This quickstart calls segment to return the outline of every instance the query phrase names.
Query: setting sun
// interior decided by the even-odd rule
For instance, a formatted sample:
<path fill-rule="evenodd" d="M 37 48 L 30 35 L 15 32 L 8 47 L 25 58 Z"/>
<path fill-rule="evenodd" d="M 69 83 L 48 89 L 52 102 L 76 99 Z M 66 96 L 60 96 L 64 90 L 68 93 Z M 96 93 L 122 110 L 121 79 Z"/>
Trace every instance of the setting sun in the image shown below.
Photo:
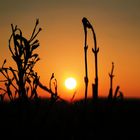
<path fill-rule="evenodd" d="M 77 84 L 76 80 L 74 78 L 70 77 L 65 80 L 65 84 L 66 88 L 71 90 L 75 88 Z"/>

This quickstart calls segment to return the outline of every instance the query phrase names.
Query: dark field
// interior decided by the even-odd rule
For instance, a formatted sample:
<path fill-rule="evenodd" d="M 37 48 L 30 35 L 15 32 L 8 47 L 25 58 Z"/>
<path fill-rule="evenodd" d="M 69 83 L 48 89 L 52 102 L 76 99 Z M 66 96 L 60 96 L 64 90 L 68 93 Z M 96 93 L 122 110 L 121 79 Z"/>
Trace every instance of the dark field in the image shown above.
<path fill-rule="evenodd" d="M 96 102 L 92 102 L 90 99 L 85 106 L 84 101 L 78 101 L 72 104 L 61 102 L 57 102 L 53 104 L 47 100 L 41 100 L 37 102 L 28 102 L 27 104 L 23 103 L 16 102 L 10 103 L 0 103 L 0 129 L 1 127 L 0 135 L 5 137 L 4 139 L 7 137 L 21 139 L 25 138 L 26 139 L 30 138 L 47 139 L 64 139 L 69 140 L 86 139 L 90 140 L 91 139 L 126 139 L 131 137 L 131 139 L 136 139 L 134 138 L 140 139 L 140 100 L 129 99 L 121 101 L 109 101 L 105 99 L 100 99 Z"/>

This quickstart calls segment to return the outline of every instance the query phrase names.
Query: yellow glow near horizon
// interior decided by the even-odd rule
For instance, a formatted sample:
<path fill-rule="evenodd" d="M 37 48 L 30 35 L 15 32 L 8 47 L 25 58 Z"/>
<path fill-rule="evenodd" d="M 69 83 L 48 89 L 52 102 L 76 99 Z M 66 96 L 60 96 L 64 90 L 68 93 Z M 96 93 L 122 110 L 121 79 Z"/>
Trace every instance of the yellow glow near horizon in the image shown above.
<path fill-rule="evenodd" d="M 72 77 L 70 77 L 65 80 L 65 85 L 67 89 L 71 90 L 76 88 L 77 83 L 75 79 Z"/>

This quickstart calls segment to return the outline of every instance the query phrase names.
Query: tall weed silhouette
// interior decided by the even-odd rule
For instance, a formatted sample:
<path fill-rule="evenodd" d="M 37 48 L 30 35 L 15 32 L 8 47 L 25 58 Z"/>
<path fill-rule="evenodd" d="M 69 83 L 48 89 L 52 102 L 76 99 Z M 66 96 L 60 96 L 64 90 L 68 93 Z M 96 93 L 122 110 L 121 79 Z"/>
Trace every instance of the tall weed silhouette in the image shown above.
<path fill-rule="evenodd" d="M 98 97 L 98 63 L 97 59 L 98 61 L 97 57 L 98 59 L 97 55 L 99 51 L 99 48 L 97 46 L 96 35 L 93 27 L 86 17 L 83 17 L 82 22 L 84 27 L 85 39 L 84 49 L 85 55 L 85 79 L 84 77 L 85 83 L 85 101 L 87 100 L 87 96 L 88 84 L 88 72 L 87 57 L 87 51 L 88 47 L 87 42 L 87 29 L 90 29 L 92 31 L 94 43 L 94 48 L 92 48 L 92 51 L 95 57 L 95 82 L 96 83 L 92 84 L 93 92 L 93 98 L 96 100 Z"/>

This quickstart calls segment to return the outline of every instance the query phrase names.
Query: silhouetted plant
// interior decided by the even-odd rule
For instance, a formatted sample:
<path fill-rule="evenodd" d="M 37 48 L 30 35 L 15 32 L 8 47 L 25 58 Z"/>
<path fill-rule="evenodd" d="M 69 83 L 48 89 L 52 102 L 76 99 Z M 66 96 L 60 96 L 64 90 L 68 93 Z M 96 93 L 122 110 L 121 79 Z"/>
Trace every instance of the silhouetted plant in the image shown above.
<path fill-rule="evenodd" d="M 122 92 L 120 90 L 119 92 L 120 86 L 117 86 L 114 94 L 114 99 L 123 99 L 124 97 L 122 96 L 124 96 Z"/>
<path fill-rule="evenodd" d="M 85 57 L 84 55 L 85 59 L 85 75 L 84 79 L 85 85 L 85 102 L 87 100 L 87 96 L 88 86 L 88 72 L 87 59 L 87 51 L 88 47 L 87 42 L 87 28 L 89 28 L 88 25 L 87 19 L 85 18 L 83 18 L 82 21 L 84 28 L 85 37 L 84 48 L 84 53 Z"/>
<path fill-rule="evenodd" d="M 33 85 L 30 85 L 31 89 L 31 94 L 30 98 L 32 99 L 33 97 L 36 101 L 38 99 L 37 88 L 39 84 L 39 79 L 40 77 L 36 74 L 38 73 L 35 73 L 33 81 Z M 28 92 L 29 88 L 26 88 L 28 94 Z"/>
<path fill-rule="evenodd" d="M 113 76 L 114 68 L 114 64 L 112 61 L 112 66 L 110 74 L 109 72 L 110 82 L 110 88 L 109 92 L 108 99 L 111 99 L 109 100 L 120 98 L 118 99 L 123 99 L 123 94 L 120 90 L 119 92 L 120 86 L 117 86 L 115 92 L 114 93 L 114 97 L 113 94 L 113 80 L 114 74 Z"/>
<path fill-rule="evenodd" d="M 37 74 L 33 69 L 37 61 L 39 61 L 39 57 L 37 53 L 33 53 L 35 52 L 33 51 L 39 47 L 39 41 L 36 39 L 35 39 L 38 34 L 41 30 L 41 28 L 39 28 L 37 32 L 36 32 L 38 24 L 39 24 L 39 20 L 37 18 L 36 22 L 33 32 L 29 40 L 24 37 L 22 31 L 16 25 L 14 28 L 13 24 L 11 24 L 12 32 L 11 36 L 9 40 L 9 49 L 12 55 L 12 57 L 14 61 L 16 64 L 17 69 L 14 69 L 11 67 L 8 68 L 4 67 L 6 60 L 4 62 L 0 71 L 5 78 L 6 79 L 5 82 L 4 80 L 6 89 L 2 88 L 0 89 L 8 93 L 10 100 L 13 100 L 13 98 L 11 86 L 14 87 L 15 91 L 15 94 L 18 94 L 18 96 L 20 99 L 27 100 L 28 98 L 28 92 L 30 88 L 31 94 L 32 92 L 31 97 L 37 97 L 37 93 L 36 91 L 38 83 L 39 82 L 37 82 L 39 78 Z M 10 73 L 12 74 L 12 78 L 9 77 Z M 11 45 L 11 43 L 13 40 L 13 45 Z"/>
<path fill-rule="evenodd" d="M 49 87 L 51 92 L 52 90 L 52 86 L 51 86 L 53 78 L 54 78 L 54 73 L 52 73 L 49 83 Z"/>
<path fill-rule="evenodd" d="M 85 45 L 84 49 L 85 53 L 85 74 L 86 72 L 85 77 L 85 100 L 87 100 L 87 96 L 88 80 L 87 65 L 87 48 L 88 50 L 87 41 L 87 29 L 91 29 L 92 33 L 93 33 L 94 47 L 93 49 L 92 47 L 92 52 L 94 53 L 95 59 L 95 84 L 92 85 L 93 89 L 93 95 L 94 99 L 97 99 L 98 97 L 98 66 L 97 59 L 97 55 L 99 51 L 99 48 L 97 48 L 97 44 L 95 31 L 94 31 L 93 27 L 87 19 L 87 18 L 84 17 L 82 20 L 84 26 L 85 38 Z"/>
<path fill-rule="evenodd" d="M 72 103 L 74 99 L 77 92 L 75 91 L 73 94 L 72 99 L 71 97 L 71 101 Z"/>
<path fill-rule="evenodd" d="M 112 61 L 112 66 L 110 74 L 109 72 L 110 82 L 110 87 L 109 94 L 108 98 L 111 99 L 113 98 L 113 80 L 114 74 L 113 76 L 114 67 L 114 63 Z"/>
<path fill-rule="evenodd" d="M 114 94 L 114 98 L 116 98 L 120 88 L 120 86 L 117 86 Z"/>
<path fill-rule="evenodd" d="M 14 97 L 12 93 L 11 88 L 14 88 L 15 90 L 15 94 L 17 90 L 17 88 L 13 82 L 15 78 L 13 77 L 15 76 L 10 77 L 10 73 L 9 72 L 11 69 L 11 67 L 9 68 L 4 67 L 6 62 L 6 59 L 5 59 L 2 65 L 2 68 L 0 68 L 0 73 L 3 75 L 5 79 L 0 81 L 2 83 L 4 83 L 4 87 L 0 87 L 0 91 L 4 93 L 2 93 L 3 97 L 2 97 L 4 100 L 4 96 L 7 94 L 10 100 L 12 101 Z"/>
<path fill-rule="evenodd" d="M 98 61 L 97 57 L 98 59 L 97 55 L 99 51 L 99 48 L 97 48 L 97 44 L 95 31 L 94 30 L 91 24 L 91 29 L 93 34 L 94 44 L 94 48 L 92 48 L 92 52 L 94 53 L 95 59 L 95 83 L 93 85 L 93 98 L 96 100 L 98 97 L 98 62 L 97 59 Z"/>
<path fill-rule="evenodd" d="M 57 100 L 58 93 L 57 92 L 57 81 L 55 77 L 54 78 L 54 74 L 53 72 L 49 82 L 50 91 L 53 92 L 52 89 L 52 81 L 53 83 L 55 92 L 54 90 L 54 94 L 51 94 L 51 101 L 54 102 Z M 54 81 L 53 82 L 53 80 L 54 80 Z"/>
<path fill-rule="evenodd" d="M 39 81 L 39 83 L 38 83 L 40 88 L 51 94 L 51 97 L 54 97 L 52 96 L 56 97 L 56 99 L 60 99 L 62 101 L 66 102 L 66 100 L 65 100 L 58 95 L 57 90 L 57 84 L 55 87 L 55 93 L 46 86 L 44 85 Z M 55 80 L 56 82 L 58 81 L 56 80 Z M 57 97 L 56 95 L 57 92 Z M 55 100 L 55 101 L 56 101 L 57 100 Z"/>

